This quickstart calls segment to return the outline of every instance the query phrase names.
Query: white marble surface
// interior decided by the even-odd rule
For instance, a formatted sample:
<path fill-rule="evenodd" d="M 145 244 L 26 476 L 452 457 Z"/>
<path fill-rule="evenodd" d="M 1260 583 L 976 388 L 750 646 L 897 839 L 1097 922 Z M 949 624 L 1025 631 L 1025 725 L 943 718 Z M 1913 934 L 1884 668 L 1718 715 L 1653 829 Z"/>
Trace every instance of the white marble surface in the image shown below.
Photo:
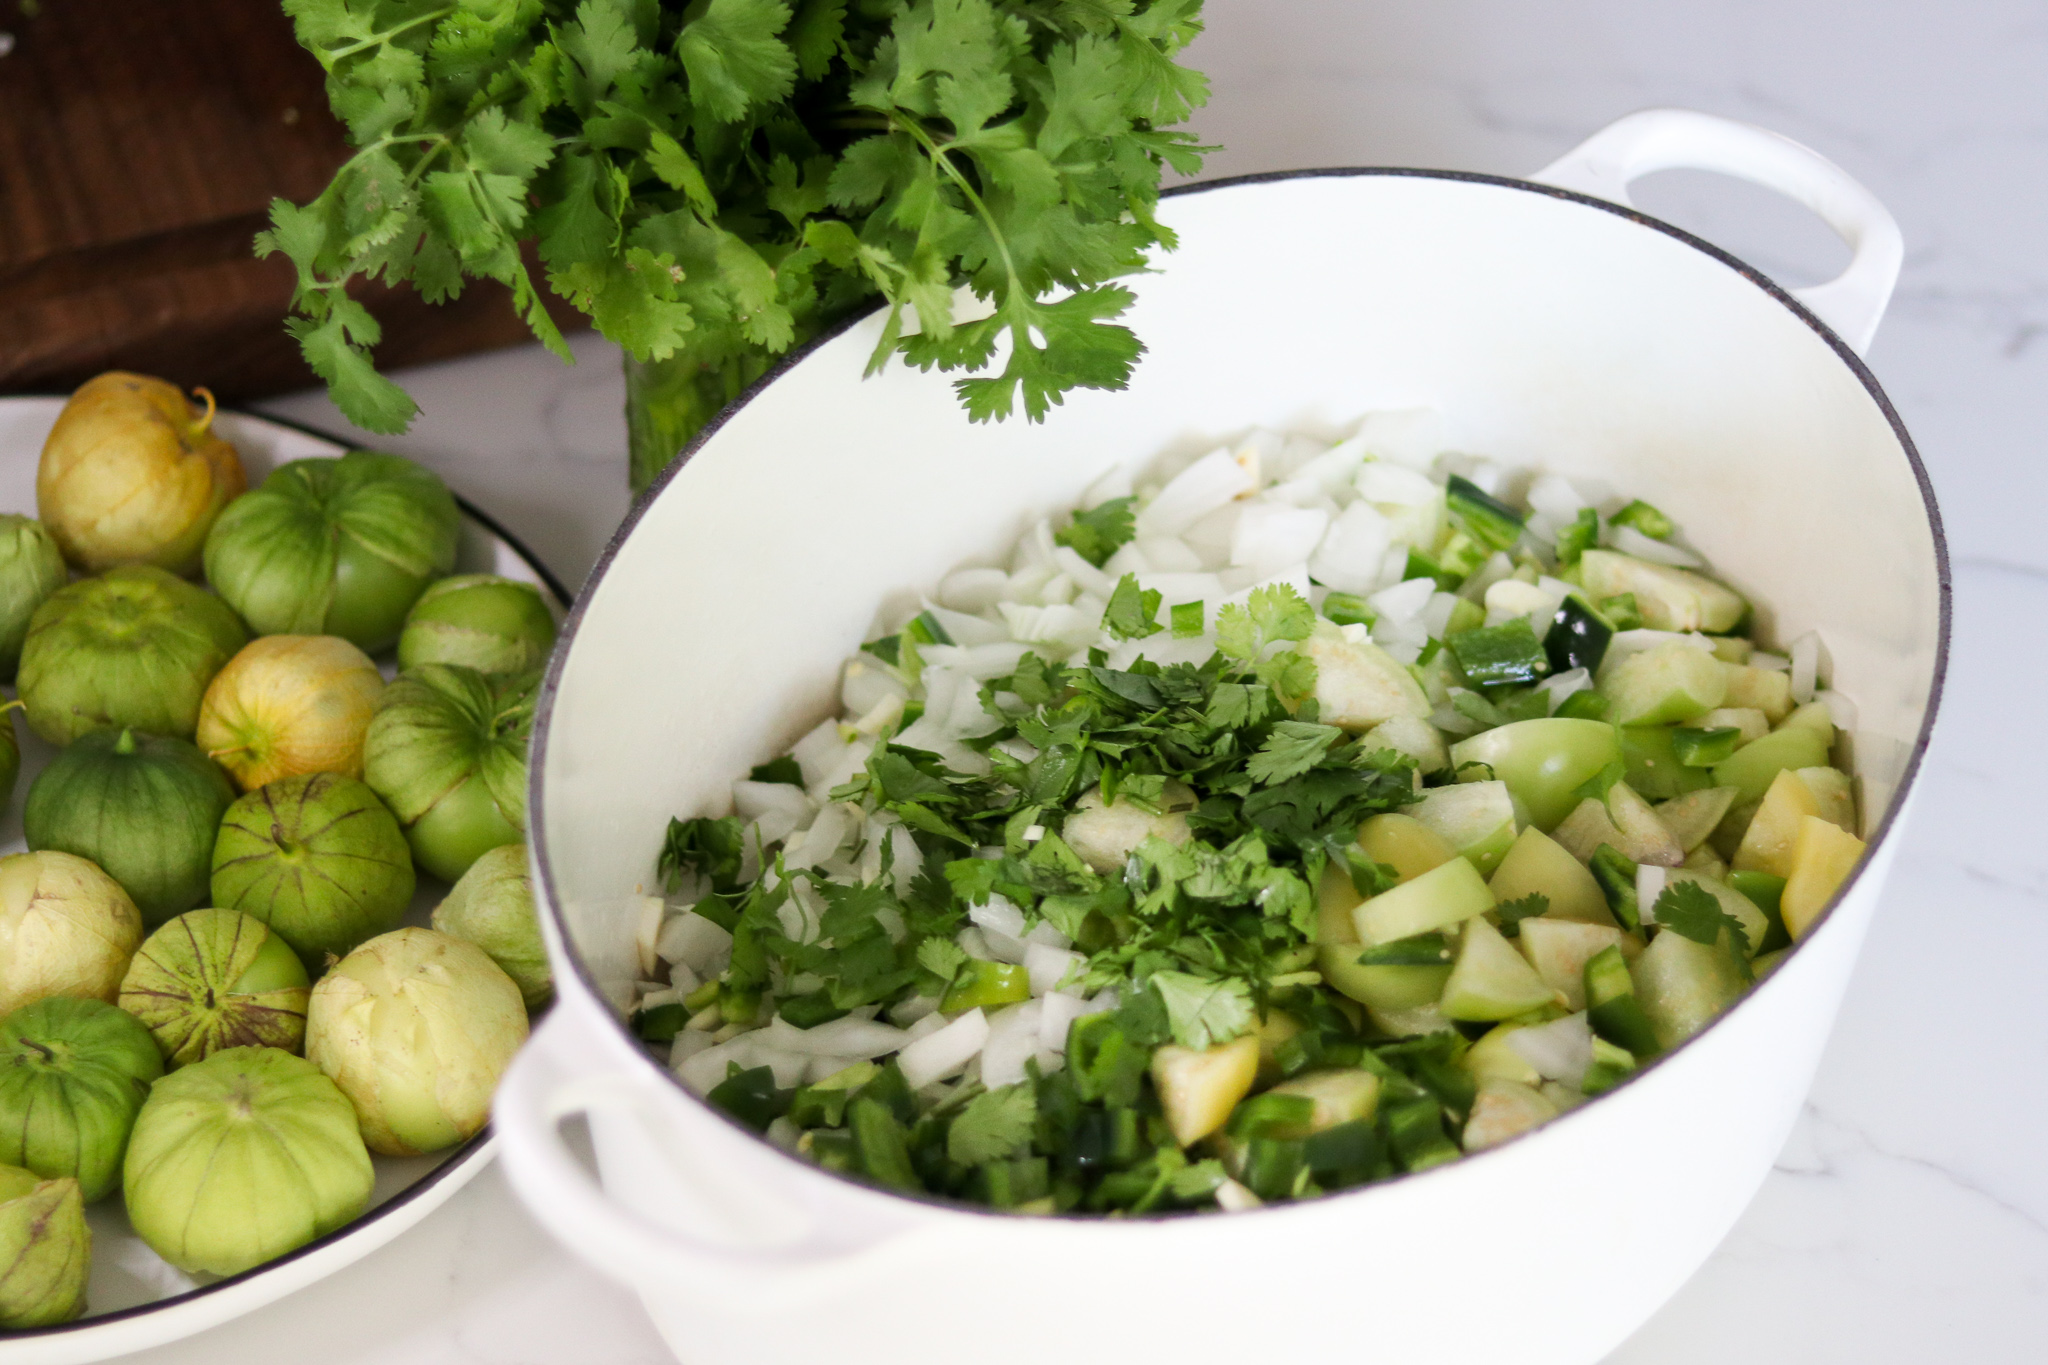
<path fill-rule="evenodd" d="M 1956 571 L 1956 646 L 1943 722 L 1890 889 L 1802 1124 L 1760 1196 L 1715 1258 L 1609 1365 L 1775 1365 L 1969 1360 L 1990 1365 L 2048 1360 L 2048 1002 L 2039 964 L 2048 960 L 2048 859 L 2035 774 L 2048 764 L 2048 735 L 1999 700 L 2012 687 L 2023 708 L 2048 663 L 2048 538 L 2040 534 L 2048 474 L 2035 448 L 2048 393 L 2048 9 L 2035 0 L 1766 0 L 1372 3 L 1367 0 L 1209 0 L 1210 31 L 1194 54 L 1216 85 L 1199 130 L 1229 148 L 1210 162 L 1215 175 L 1314 165 L 1397 163 L 1525 174 L 1619 113 L 1654 104 L 1681 104 L 1766 124 L 1820 148 L 1869 185 L 1898 215 L 1909 243 L 1905 278 L 1870 358 L 1919 444 L 1943 501 Z M 670 1358 L 631 1298 L 546 1243 L 493 1171 L 387 1250 L 284 1303 L 139 1361 L 220 1361 L 636 1365 Z M 431 462 L 576 583 L 625 508 L 620 388 L 609 348 L 589 340 L 574 371 L 529 347 L 408 375 L 427 412 L 413 433 L 390 444 Z M 1672 173 L 1644 182 L 1640 201 L 1796 284 L 1824 277 L 1844 254 L 1822 228 L 1764 194 L 1704 178 Z M 278 414 L 339 426 L 318 394 L 268 404 Z"/>

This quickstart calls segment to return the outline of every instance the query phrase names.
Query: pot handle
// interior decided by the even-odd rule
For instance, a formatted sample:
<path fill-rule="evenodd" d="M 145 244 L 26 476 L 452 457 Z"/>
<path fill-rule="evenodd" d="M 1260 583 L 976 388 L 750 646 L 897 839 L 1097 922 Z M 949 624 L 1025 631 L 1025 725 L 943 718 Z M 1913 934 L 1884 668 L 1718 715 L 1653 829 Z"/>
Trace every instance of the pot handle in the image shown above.
<path fill-rule="evenodd" d="M 1656 108 L 1625 115 L 1530 177 L 1532 181 L 1597 197 L 1631 208 L 1626 186 L 1640 176 L 1664 169 L 1696 169 L 1721 173 L 1781 192 L 1817 213 L 1852 248 L 1849 267 L 1831 282 L 1789 292 L 1860 355 L 1867 350 L 1889 301 L 1903 261 L 1903 244 L 1896 221 L 1875 196 L 1832 162 L 1802 144 L 1764 128 L 1691 110 Z"/>
<path fill-rule="evenodd" d="M 573 1042 L 572 1022 L 557 1008 L 516 1057 L 497 1088 L 492 1117 L 508 1178 L 526 1207 L 552 1236 L 595 1267 L 636 1288 L 680 1277 L 699 1292 L 764 1311 L 827 1286 L 841 1294 L 858 1272 L 890 1273 L 880 1262 L 915 1248 L 929 1233 L 899 1233 L 864 1246 L 822 1245 L 808 1219 L 786 1203 L 775 1209 L 735 1194 L 730 1170 L 705 1180 L 678 1170 L 694 1221 L 727 1234 L 717 1238 L 656 1224 L 611 1198 L 563 1139 L 560 1124 L 571 1116 L 601 1112 L 646 1123 L 655 1119 L 655 1100 L 673 1100 L 658 1080 L 637 1069 L 592 1069 L 588 1047 Z"/>

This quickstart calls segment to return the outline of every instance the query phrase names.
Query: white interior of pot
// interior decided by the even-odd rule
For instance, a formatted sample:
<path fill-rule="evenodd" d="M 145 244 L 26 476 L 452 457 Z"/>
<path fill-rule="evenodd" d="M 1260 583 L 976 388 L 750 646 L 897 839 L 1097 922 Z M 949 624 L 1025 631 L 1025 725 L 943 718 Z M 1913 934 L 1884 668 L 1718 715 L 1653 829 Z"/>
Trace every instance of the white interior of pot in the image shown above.
<path fill-rule="evenodd" d="M 583 962 L 613 997 L 634 975 L 628 895 L 652 887 L 654 858 L 669 816 L 725 813 L 730 781 L 783 749 L 832 706 L 841 661 L 861 643 L 886 597 L 931 586 L 957 563 L 1003 559 L 1027 519 L 1069 506 L 1103 470 L 1211 445 L 1255 425 L 1336 434 L 1367 410 L 1431 405 L 1444 413 L 1453 445 L 1516 466 L 1598 481 L 1670 511 L 1712 563 L 1758 602 L 1761 627 L 1782 643 L 1818 627 L 1833 659 L 1833 681 L 1860 709 L 1854 746 L 1868 831 L 1888 812 L 1920 735 L 1937 665 L 1940 578 L 1927 509 L 1911 465 L 1877 401 L 1822 336 L 1764 289 L 1698 248 L 1614 213 L 1510 186 L 1428 177 L 1360 174 L 1229 186 L 1168 200 L 1162 216 L 1183 238 L 1127 320 L 1150 348 L 1128 392 L 1075 394 L 1044 423 L 967 424 L 944 378 L 893 366 L 871 381 L 859 378 L 880 324 L 874 318 L 818 349 L 729 419 L 653 501 L 590 591 L 552 703 L 541 762 L 544 842 L 555 902 Z"/>

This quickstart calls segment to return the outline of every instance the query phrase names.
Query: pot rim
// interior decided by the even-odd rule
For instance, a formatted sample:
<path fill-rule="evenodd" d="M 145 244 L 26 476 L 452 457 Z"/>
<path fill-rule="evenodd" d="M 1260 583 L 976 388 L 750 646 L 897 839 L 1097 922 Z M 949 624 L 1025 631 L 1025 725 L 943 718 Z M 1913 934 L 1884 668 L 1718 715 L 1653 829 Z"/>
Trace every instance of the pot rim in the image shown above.
<path fill-rule="evenodd" d="M 1531 193 L 1601 211 L 1682 242 L 1740 275 L 1807 325 L 1849 369 L 1881 412 L 1911 469 L 1931 534 L 1937 578 L 1938 620 L 1931 681 L 1925 710 L 1892 799 L 1871 830 L 1868 845 L 1874 849 L 1890 834 L 1914 789 L 1940 708 L 1948 665 L 1952 627 L 1952 572 L 1943 523 L 1928 472 L 1904 423 L 1868 365 L 1837 333 L 1770 277 L 1717 245 L 1633 207 L 1534 181 L 1484 173 L 1423 168 L 1366 166 L 1269 171 L 1190 182 L 1162 191 L 1162 199 L 1258 185 L 1308 180 L 1380 177 L 1447 181 Z M 557 901 L 552 859 L 544 836 L 546 801 L 541 764 L 532 760 L 545 751 L 564 668 L 591 598 L 643 517 L 695 455 L 738 411 L 759 399 L 772 384 L 819 349 L 883 309 L 881 303 L 851 315 L 787 354 L 700 429 L 632 505 L 590 571 L 561 630 L 539 691 L 529 747 L 528 844 L 540 880 L 538 902 L 553 920 L 577 982 L 594 1002 L 605 999 L 571 940 Z M 935 1211 L 1010 1218 L 1007 1212 L 931 1193 L 887 1190 L 829 1172 L 779 1148 L 688 1089 L 669 1068 L 658 1065 L 628 1028 L 606 1009 L 606 1021 L 642 1063 L 653 1067 L 670 1087 L 708 1115 L 807 1173 L 829 1179 L 837 1188 L 896 1203 L 911 1202 Z M 1288 1201 L 1244 1211 L 1271 1216 L 1436 1175 L 1562 1126 L 1577 1116 L 1577 1109 L 1503 1143 L 1418 1172 L 1408 1172 L 1306 1201 Z M 1180 1211 L 1111 1219 L 1083 1212 L 1049 1215 L 1062 1222 L 1138 1227 L 1200 1214 Z M 1867 856 L 1815 921 L 1806 938 L 1824 929 L 1871 864 Z M 1602 1098 L 1631 1086 L 1687 1048 L 1684 1043 L 1638 1068 Z M 1705 1035 L 1775 981 L 1775 971 L 1700 1031 Z"/>

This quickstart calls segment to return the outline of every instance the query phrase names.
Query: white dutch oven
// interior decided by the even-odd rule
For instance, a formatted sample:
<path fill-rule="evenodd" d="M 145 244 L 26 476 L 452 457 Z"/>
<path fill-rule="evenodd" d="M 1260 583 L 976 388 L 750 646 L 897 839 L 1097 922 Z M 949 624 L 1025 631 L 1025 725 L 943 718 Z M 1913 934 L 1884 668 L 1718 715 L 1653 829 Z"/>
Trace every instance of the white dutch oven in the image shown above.
<path fill-rule="evenodd" d="M 1764 131 L 1679 111 L 1651 111 L 1615 124 L 1530 182 L 1434 172 L 1346 171 L 1257 178 L 1190 189 L 1162 206 L 1182 246 L 1140 286 L 1131 324 L 1151 348 L 1127 393 L 1074 396 L 1043 425 L 968 426 L 943 380 L 898 368 L 860 379 L 879 321 L 870 317 L 787 364 L 695 447 L 613 541 L 556 655 L 534 742 L 533 831 L 561 1000 L 502 1085 L 496 1113 L 508 1173 L 537 1216 L 567 1245 L 636 1289 L 677 1354 L 689 1362 L 900 1362 L 942 1348 L 987 1362 L 1223 1359 L 1255 1344 L 1263 1357 L 1313 1359 L 1334 1345 L 1382 1359 L 1585 1365 L 1619 1343 L 1698 1267 L 1752 1197 L 1797 1116 L 1889 865 L 1941 684 L 1949 591 L 1936 507 L 1905 433 L 1857 354 L 1873 333 L 1901 261 L 1897 229 L 1874 199 L 1815 153 Z M 1872 856 L 1823 921 L 1775 975 L 1697 1039 L 1600 1101 L 1484 1155 L 1351 1193 L 1245 1214 L 1116 1221 L 1003 1216 L 873 1191 L 786 1157 L 691 1097 L 630 1039 L 616 1012 L 635 974 L 634 907 L 669 816 L 723 812 L 730 781 L 813 725 L 881 600 L 1009 542 L 1026 518 L 1068 505 L 1102 471 L 1261 426 L 1330 427 L 1369 409 L 1423 405 L 1447 415 L 1456 447 L 1625 489 L 1676 512 L 1704 552 L 1768 610 L 1762 624 L 1781 641 L 1818 627 L 1859 713 L 1853 744 Z M 1855 248 L 1841 279 L 1791 295 L 1709 246 L 1625 207 L 1629 179 L 1670 165 L 1716 169 L 1782 190 L 1820 212 Z M 557 1128 L 570 1114 L 588 1115 L 603 1185 L 574 1160 Z"/>

